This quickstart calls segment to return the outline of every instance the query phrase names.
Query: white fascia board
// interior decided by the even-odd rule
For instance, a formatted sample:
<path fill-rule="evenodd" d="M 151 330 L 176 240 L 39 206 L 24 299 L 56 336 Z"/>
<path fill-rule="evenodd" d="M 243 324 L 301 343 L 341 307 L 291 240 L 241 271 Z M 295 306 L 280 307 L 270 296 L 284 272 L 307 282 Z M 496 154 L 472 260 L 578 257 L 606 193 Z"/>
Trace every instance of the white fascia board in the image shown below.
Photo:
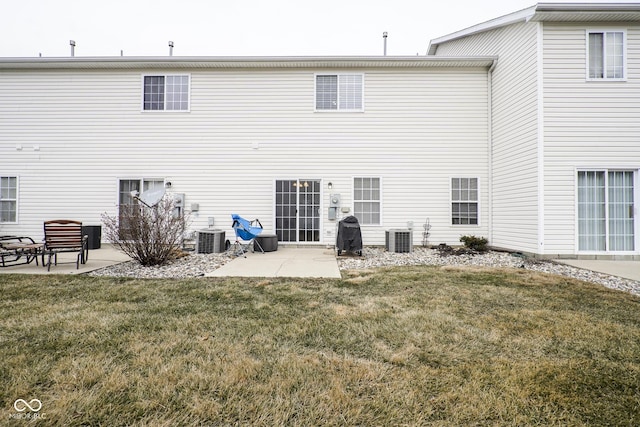
<path fill-rule="evenodd" d="M 635 12 L 640 11 L 640 5 L 637 3 L 539 3 L 535 6 L 536 12 L 626 12 Z"/>
<path fill-rule="evenodd" d="M 533 6 L 526 9 L 484 22 L 453 33 L 431 40 L 429 46 L 427 54 L 430 55 L 434 55 L 439 44 L 454 40 L 474 34 L 494 29 L 524 21 L 528 21 L 532 18 L 536 11 L 536 6 Z"/>
<path fill-rule="evenodd" d="M 637 14 L 640 13 L 640 4 L 636 3 L 539 3 L 534 6 L 483 23 L 431 40 L 427 51 L 427 55 L 435 55 L 439 44 L 482 32 L 495 29 L 522 21 L 527 22 L 531 20 L 542 21 L 552 18 L 563 20 L 574 20 L 578 19 L 593 20 L 600 20 L 605 16 L 609 21 L 614 18 L 618 20 L 638 20 Z"/>
<path fill-rule="evenodd" d="M 398 68 L 469 67 L 491 67 L 496 59 L 496 56 L 456 57 L 399 56 L 370 56 L 334 57 L 325 57 L 70 57 L 48 58 L 0 58 L 0 69 L 138 69 L 149 68 L 156 69 L 160 68 L 173 69 L 228 69 L 261 68 Z"/>

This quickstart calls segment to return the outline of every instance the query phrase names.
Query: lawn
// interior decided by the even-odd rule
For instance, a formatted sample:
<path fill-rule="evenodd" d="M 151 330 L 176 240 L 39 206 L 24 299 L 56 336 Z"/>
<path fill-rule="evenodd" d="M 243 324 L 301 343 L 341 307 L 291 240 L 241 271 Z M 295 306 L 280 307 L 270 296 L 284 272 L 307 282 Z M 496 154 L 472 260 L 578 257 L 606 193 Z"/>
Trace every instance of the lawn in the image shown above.
<path fill-rule="evenodd" d="M 576 280 L 526 271 L 444 267 L 405 267 L 353 272 L 341 279 L 226 279 L 144 280 L 50 275 L 46 276 L 0 275 L 0 425 L 22 425 L 28 419 L 38 425 L 140 425 L 167 426 L 190 425 L 284 425 L 441 426 L 460 425 L 523 426 L 640 425 L 640 298 Z M 39 412 L 32 412 L 20 402 L 15 410 L 16 399 L 43 404 Z"/>

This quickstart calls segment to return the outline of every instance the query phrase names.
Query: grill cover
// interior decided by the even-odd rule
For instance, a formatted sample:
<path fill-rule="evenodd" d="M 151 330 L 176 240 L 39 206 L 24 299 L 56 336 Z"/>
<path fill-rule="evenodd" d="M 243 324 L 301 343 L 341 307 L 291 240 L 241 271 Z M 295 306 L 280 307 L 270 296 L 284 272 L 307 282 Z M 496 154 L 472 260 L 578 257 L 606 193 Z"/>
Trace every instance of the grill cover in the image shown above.
<path fill-rule="evenodd" d="M 357 252 L 361 253 L 362 249 L 362 241 L 361 232 L 358 220 L 355 216 L 349 216 L 339 221 L 338 228 L 336 246 L 339 252 L 344 251 Z"/>

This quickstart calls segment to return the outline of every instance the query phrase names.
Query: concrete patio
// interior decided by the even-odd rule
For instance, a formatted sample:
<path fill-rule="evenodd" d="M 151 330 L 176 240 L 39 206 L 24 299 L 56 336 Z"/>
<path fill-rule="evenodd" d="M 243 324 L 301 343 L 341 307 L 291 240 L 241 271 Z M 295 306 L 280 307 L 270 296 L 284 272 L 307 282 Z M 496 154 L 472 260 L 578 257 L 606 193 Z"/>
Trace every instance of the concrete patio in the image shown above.
<path fill-rule="evenodd" d="M 41 257 L 37 257 L 39 265 L 34 261 L 29 264 L 18 265 L 0 268 L 0 274 L 12 274 L 16 273 L 23 274 L 81 274 L 130 260 L 132 259 L 109 244 L 102 244 L 100 249 L 95 249 L 89 250 L 89 254 L 88 261 L 84 264 L 80 264 L 80 268 L 76 270 L 76 253 L 62 253 L 58 254 L 58 265 L 51 265 L 50 271 L 43 267 Z"/>
<path fill-rule="evenodd" d="M 341 278 L 334 251 L 330 249 L 318 247 L 287 247 L 281 245 L 277 251 L 262 253 L 248 253 L 246 258 L 240 256 L 218 269 L 205 275 L 211 277 L 314 277 Z M 109 244 L 102 244 L 100 249 L 89 250 L 89 258 L 86 264 L 82 265 L 77 270 L 75 265 L 76 253 L 62 253 L 58 255 L 58 265 L 52 265 L 50 271 L 43 267 L 40 257 L 38 266 L 35 261 L 33 263 L 0 268 L 0 274 L 81 274 L 131 260 L 128 256 L 119 251 Z"/>

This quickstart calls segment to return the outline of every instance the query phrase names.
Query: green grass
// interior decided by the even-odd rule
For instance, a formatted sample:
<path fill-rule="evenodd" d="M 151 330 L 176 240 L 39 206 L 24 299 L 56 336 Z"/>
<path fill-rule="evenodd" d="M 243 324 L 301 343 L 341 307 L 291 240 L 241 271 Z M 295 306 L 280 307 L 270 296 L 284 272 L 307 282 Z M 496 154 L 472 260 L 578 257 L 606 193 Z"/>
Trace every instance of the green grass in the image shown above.
<path fill-rule="evenodd" d="M 412 425 L 517 425 L 566 426 L 595 425 L 640 426 L 640 298 L 562 277 L 517 270 L 422 267 L 405 267 L 351 273 L 341 280 L 299 279 L 232 279 L 144 280 L 66 276 L 0 275 L 0 425 L 18 425 L 15 399 L 41 400 L 38 425 L 169 425 Z"/>

